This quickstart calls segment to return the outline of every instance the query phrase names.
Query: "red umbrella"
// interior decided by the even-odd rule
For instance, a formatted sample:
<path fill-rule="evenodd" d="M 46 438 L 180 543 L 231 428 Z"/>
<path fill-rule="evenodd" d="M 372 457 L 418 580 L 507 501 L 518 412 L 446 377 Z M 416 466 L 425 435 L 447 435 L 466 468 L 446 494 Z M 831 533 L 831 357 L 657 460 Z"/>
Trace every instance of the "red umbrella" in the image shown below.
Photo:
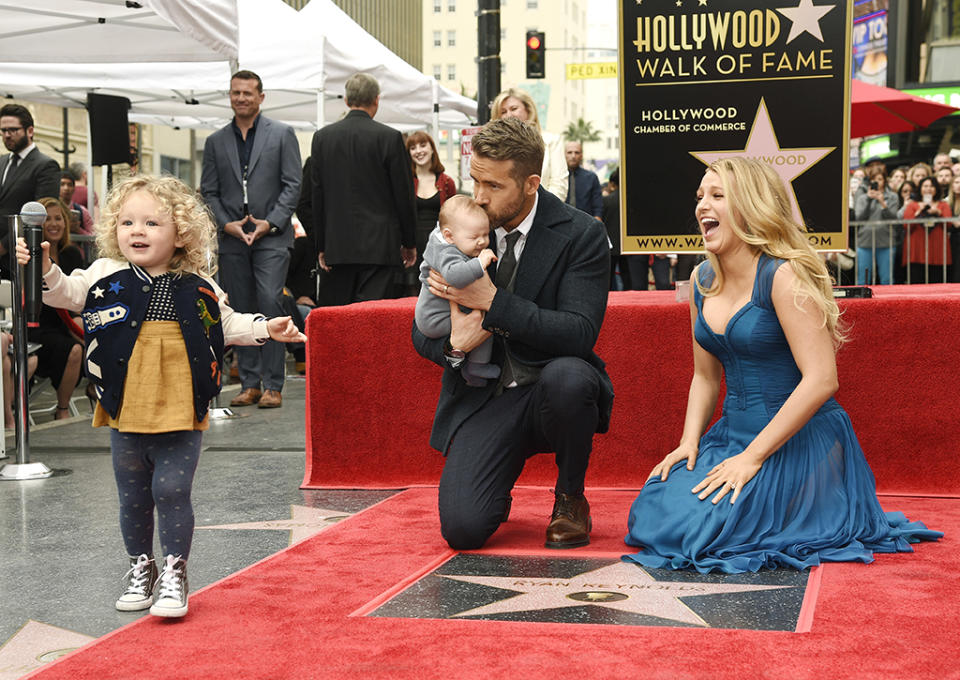
<path fill-rule="evenodd" d="M 851 137 L 857 138 L 871 135 L 910 131 L 926 127 L 935 120 L 960 110 L 956 108 L 902 92 L 895 89 L 868 84 L 855 79 L 852 82 L 851 107 Z"/>

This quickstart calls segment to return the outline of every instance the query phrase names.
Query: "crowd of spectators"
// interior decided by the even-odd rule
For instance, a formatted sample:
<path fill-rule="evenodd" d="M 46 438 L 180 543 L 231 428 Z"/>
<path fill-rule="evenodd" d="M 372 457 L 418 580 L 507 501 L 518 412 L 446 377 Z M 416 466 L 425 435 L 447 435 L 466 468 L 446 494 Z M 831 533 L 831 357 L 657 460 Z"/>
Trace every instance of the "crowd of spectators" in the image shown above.
<path fill-rule="evenodd" d="M 960 217 L 960 158 L 952 158 L 948 153 L 937 153 L 931 164 L 925 162 L 889 167 L 882 160 L 873 159 L 851 173 L 849 201 L 851 224 L 850 240 L 857 247 L 851 258 L 833 258 L 839 265 L 837 271 L 839 283 L 884 284 L 960 282 L 960 221 L 954 219 Z M 855 270 L 855 280 L 849 280 L 849 270 Z"/>

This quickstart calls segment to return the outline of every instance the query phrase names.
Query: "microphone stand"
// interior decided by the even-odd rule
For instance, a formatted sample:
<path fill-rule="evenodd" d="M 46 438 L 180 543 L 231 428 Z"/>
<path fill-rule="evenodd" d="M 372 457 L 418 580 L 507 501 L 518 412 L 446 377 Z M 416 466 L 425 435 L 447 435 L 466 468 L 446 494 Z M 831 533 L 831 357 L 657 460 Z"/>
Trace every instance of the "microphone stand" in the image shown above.
<path fill-rule="evenodd" d="M 15 415 L 17 460 L 16 464 L 7 464 L 0 468 L 0 480 L 23 480 L 47 478 L 53 475 L 53 471 L 42 462 L 29 463 L 29 423 L 27 347 L 26 325 L 21 268 L 16 259 L 15 251 L 17 240 L 22 231 L 19 215 L 9 215 L 8 246 L 12 284 L 13 336 L 14 360 L 13 364 L 15 397 L 14 404 Z"/>
<path fill-rule="evenodd" d="M 210 421 L 227 420 L 245 417 L 233 411 L 229 406 L 221 406 L 221 393 L 219 392 L 213 398 L 208 409 L 209 417 Z M 220 362 L 221 378 L 221 391 L 225 380 L 223 370 L 226 368 L 223 361 Z M 209 252 L 207 254 L 208 264 L 212 266 L 214 258 L 213 253 Z M 219 272 L 214 278 L 219 284 Z"/>

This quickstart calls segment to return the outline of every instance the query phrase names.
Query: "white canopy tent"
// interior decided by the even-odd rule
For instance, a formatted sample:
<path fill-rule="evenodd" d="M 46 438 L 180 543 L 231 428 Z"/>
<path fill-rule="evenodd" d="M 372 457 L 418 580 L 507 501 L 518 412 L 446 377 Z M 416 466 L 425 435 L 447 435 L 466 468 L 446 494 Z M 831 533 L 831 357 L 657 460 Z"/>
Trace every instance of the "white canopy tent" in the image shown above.
<path fill-rule="evenodd" d="M 0 4 L 0 95 L 70 107 L 84 107 L 87 91 L 122 96 L 131 99 L 131 120 L 185 127 L 220 127 L 232 117 L 226 92 L 230 73 L 241 67 L 255 71 L 263 78 L 267 95 L 263 109 L 265 114 L 307 130 L 340 116 L 344 83 L 351 73 L 363 70 L 377 76 L 383 90 L 378 120 L 401 127 L 457 127 L 468 125 L 477 108 L 474 101 L 435 86 L 435 82 L 389 51 L 328 0 L 312 0 L 300 14 L 280 0 L 116 0 L 33 0 L 29 10 Z"/>

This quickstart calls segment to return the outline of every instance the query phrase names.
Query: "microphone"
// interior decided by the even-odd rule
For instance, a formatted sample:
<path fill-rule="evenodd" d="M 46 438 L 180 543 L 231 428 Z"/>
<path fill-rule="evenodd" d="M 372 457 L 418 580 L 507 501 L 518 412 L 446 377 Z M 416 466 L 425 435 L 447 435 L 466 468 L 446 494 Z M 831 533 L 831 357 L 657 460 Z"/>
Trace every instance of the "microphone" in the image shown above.
<path fill-rule="evenodd" d="M 32 201 L 23 205 L 20 214 L 26 244 L 30 254 L 30 260 L 25 266 L 24 305 L 28 327 L 38 327 L 42 301 L 42 225 L 47 217 L 46 209 L 40 202 Z"/>

